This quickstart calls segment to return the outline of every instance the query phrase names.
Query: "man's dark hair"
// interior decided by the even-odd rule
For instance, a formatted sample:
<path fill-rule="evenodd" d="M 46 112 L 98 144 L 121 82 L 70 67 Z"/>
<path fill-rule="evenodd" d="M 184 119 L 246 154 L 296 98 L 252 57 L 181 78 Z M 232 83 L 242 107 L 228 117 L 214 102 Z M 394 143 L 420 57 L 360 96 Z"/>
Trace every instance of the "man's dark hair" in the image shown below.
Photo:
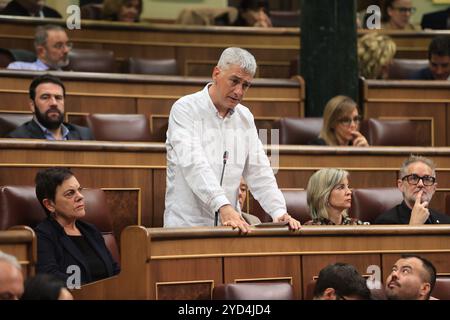
<path fill-rule="evenodd" d="M 320 271 L 314 290 L 314 297 L 320 297 L 327 288 L 333 288 L 335 291 L 337 296 L 356 296 L 361 299 L 367 300 L 371 300 L 371 294 L 365 279 L 359 274 L 355 267 L 349 264 L 339 262 L 327 266 Z"/>
<path fill-rule="evenodd" d="M 63 167 L 53 167 L 46 169 L 40 170 L 37 174 L 35 178 L 35 191 L 37 198 L 44 209 L 49 216 L 50 212 L 44 205 L 42 200 L 47 199 L 54 201 L 57 187 L 59 186 L 66 180 L 75 175 L 73 173 L 70 169 Z"/>
<path fill-rule="evenodd" d="M 450 37 L 448 36 L 436 36 L 438 37 L 434 37 L 430 43 L 428 51 L 428 58 L 431 62 L 431 57 L 432 55 L 443 56 L 450 56 Z"/>
<path fill-rule="evenodd" d="M 428 279 L 422 279 L 425 281 L 430 283 L 430 291 L 427 298 L 429 299 L 430 296 L 435 286 L 436 280 L 436 269 L 434 265 L 428 260 L 420 256 L 413 254 L 404 254 L 400 256 L 403 259 L 416 258 L 420 260 L 425 270 L 428 275 Z"/>
<path fill-rule="evenodd" d="M 31 83 L 29 89 L 29 95 L 30 99 L 34 101 L 36 96 L 36 89 L 40 84 L 47 83 L 51 83 L 55 84 L 59 86 L 63 89 L 63 95 L 65 98 L 65 91 L 66 93 L 65 87 L 62 81 L 58 78 L 54 76 L 48 74 L 44 74 L 35 78 Z"/>
<path fill-rule="evenodd" d="M 65 288 L 65 284 L 62 280 L 51 274 L 39 274 L 34 277 L 27 279 L 24 286 L 24 292 L 20 300 L 58 300 L 60 294 L 62 289 Z"/>

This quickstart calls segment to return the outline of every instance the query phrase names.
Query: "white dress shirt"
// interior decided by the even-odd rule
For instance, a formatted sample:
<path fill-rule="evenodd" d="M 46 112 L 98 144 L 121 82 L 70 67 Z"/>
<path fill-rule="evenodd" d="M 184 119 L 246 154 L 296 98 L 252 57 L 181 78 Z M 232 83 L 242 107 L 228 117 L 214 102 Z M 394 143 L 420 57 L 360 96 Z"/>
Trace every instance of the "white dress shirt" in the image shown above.
<path fill-rule="evenodd" d="M 170 113 L 166 144 L 167 154 L 167 182 L 165 202 L 164 227 L 209 226 L 214 226 L 215 213 L 222 205 L 237 203 L 238 191 L 241 176 L 243 176 L 256 200 L 260 202 L 261 206 L 275 219 L 287 212 L 284 198 L 278 187 L 271 167 L 258 136 L 253 116 L 247 107 L 239 104 L 224 119 L 220 116 L 209 95 L 208 89 L 211 84 L 210 82 L 203 90 L 183 97 L 174 103 Z M 223 157 L 225 150 L 229 154 L 224 173 L 222 187 L 220 181 L 223 165 Z M 239 206 L 235 210 L 240 211 Z"/>

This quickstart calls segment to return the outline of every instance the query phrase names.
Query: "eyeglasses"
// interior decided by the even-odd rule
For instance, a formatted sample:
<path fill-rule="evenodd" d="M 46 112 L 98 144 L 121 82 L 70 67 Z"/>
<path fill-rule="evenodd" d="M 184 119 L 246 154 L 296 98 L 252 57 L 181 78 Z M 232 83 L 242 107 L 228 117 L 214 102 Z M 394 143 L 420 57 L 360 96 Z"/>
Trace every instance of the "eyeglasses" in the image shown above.
<path fill-rule="evenodd" d="M 398 11 L 403 14 L 410 13 L 410 14 L 414 14 L 416 12 L 416 8 L 414 7 L 393 7 L 393 9 Z"/>
<path fill-rule="evenodd" d="M 359 124 L 362 119 L 359 115 L 352 118 L 346 117 L 340 119 L 339 122 L 340 123 L 346 126 L 350 126 L 352 122 L 352 121 L 356 123 L 354 124 Z"/>
<path fill-rule="evenodd" d="M 403 180 L 407 180 L 408 183 L 412 185 L 416 185 L 418 184 L 421 179 L 422 181 L 424 186 L 432 186 L 436 182 L 436 178 L 431 176 L 426 175 L 421 177 L 415 174 L 411 174 L 409 175 L 405 176 L 401 179 Z"/>
<path fill-rule="evenodd" d="M 59 50 L 63 48 L 63 47 L 67 47 L 68 49 L 72 49 L 73 45 L 73 44 L 74 43 L 70 42 L 65 43 L 59 42 L 54 45 L 53 46 L 54 49 L 58 49 Z"/>

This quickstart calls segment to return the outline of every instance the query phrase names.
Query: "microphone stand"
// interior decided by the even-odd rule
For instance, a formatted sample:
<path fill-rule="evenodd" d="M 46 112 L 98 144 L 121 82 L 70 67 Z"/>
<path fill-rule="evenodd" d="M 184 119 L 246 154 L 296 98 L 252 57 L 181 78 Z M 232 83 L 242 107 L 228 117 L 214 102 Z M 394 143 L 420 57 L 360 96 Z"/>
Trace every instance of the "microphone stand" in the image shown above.
<path fill-rule="evenodd" d="M 224 176 L 224 172 L 228 157 L 228 153 L 226 150 L 223 155 L 223 165 L 221 174 L 220 185 L 222 187 L 223 178 Z M 219 225 L 218 224 L 219 211 L 218 209 L 215 213 L 214 227 L 215 226 Z"/>

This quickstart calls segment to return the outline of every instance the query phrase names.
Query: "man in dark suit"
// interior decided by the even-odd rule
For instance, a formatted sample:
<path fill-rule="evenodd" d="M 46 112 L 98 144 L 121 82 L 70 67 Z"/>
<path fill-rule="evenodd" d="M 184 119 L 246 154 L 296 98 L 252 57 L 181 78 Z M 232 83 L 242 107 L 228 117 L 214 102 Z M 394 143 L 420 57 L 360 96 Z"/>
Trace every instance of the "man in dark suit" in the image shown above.
<path fill-rule="evenodd" d="M 422 29 L 431 29 L 442 30 L 449 29 L 450 27 L 450 7 L 447 9 L 435 12 L 427 13 L 429 14 L 424 14 L 422 17 L 421 25 Z"/>
<path fill-rule="evenodd" d="M 450 37 L 446 35 L 434 37 L 430 43 L 428 53 L 429 66 L 422 69 L 413 74 L 411 78 L 413 80 L 450 80 Z"/>
<path fill-rule="evenodd" d="M 393 208 L 382 214 L 375 220 L 375 224 L 407 224 L 412 225 L 435 224 L 450 224 L 450 216 L 438 212 L 427 207 L 433 196 L 437 186 L 435 169 L 435 165 L 432 160 L 421 156 L 414 156 L 412 155 L 404 162 L 400 170 L 400 178 L 397 182 L 399 188 L 403 195 L 403 202 Z"/>
<path fill-rule="evenodd" d="M 93 140 L 92 134 L 88 128 L 75 125 L 63 122 L 64 116 L 64 110 L 65 88 L 60 79 L 50 75 L 43 75 L 34 79 L 31 84 L 29 89 L 30 101 L 30 107 L 34 115 L 32 120 L 24 124 L 8 134 L 7 137 L 12 138 L 46 139 L 49 140 Z"/>
<path fill-rule="evenodd" d="M 0 11 L 0 15 L 24 16 L 28 16 L 44 18 L 62 18 L 62 16 L 55 10 L 45 5 L 45 1 L 41 0 L 11 0 L 4 9 Z"/>

